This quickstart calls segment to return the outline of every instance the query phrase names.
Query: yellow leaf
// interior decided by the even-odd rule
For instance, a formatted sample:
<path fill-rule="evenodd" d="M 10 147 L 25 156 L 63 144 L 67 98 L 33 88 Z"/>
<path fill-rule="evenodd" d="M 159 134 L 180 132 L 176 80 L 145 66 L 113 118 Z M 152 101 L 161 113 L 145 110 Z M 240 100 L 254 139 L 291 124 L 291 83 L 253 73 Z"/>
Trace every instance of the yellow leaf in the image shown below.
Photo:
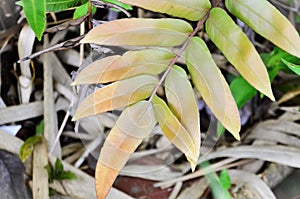
<path fill-rule="evenodd" d="M 188 19 L 193 21 L 197 21 L 201 19 L 208 11 L 211 7 L 210 1 L 208 0 L 184 0 L 186 1 L 178 0 L 117 0 L 119 1 L 128 4 L 136 6 L 149 10 L 157 12 L 164 13 L 174 16 Z"/>
<path fill-rule="evenodd" d="M 237 106 L 231 93 L 228 85 L 224 77 L 212 58 L 210 53 L 205 43 L 202 39 L 198 37 L 193 37 L 186 49 L 186 62 L 194 84 L 197 89 L 200 93 L 203 99 L 216 117 L 235 138 L 239 140 L 240 138 L 239 134 L 240 128 L 240 119 Z"/>
<path fill-rule="evenodd" d="M 272 4 L 265 0 L 226 0 L 226 6 L 229 11 L 248 25 L 256 32 L 262 36 L 269 40 L 276 45 L 289 53 L 300 58 L 300 40 L 298 32 L 296 30 L 286 17 L 281 14 Z"/>
<path fill-rule="evenodd" d="M 126 106 L 149 97 L 152 91 L 156 85 L 158 81 L 156 77 L 146 75 L 139 76 L 116 82 L 99 89 L 90 95 L 80 103 L 72 120 L 76 120 L 81 118 L 94 115 Z"/>
<path fill-rule="evenodd" d="M 210 15 L 206 23 L 206 31 L 210 38 L 221 51 L 232 65 L 236 66 L 235 67 L 241 74 L 251 85 L 274 101 L 275 100 L 272 92 L 269 77 L 265 66 L 256 50 L 248 38 L 234 22 L 231 18 L 223 9 L 219 8 L 215 8 L 211 10 Z"/>
<path fill-rule="evenodd" d="M 123 79 L 125 79 L 139 75 L 145 74 L 152 75 L 158 74 L 165 70 L 170 62 L 173 58 L 174 54 L 167 50 L 159 49 L 144 49 L 146 50 L 132 51 L 127 52 L 122 56 L 116 55 L 107 57 L 96 61 L 92 63 L 82 70 L 76 78 L 72 85 L 85 84 L 106 83 Z"/>
<path fill-rule="evenodd" d="M 180 67 L 175 65 L 170 72 L 167 77 L 165 81 L 165 87 L 168 104 L 171 110 L 174 114 L 190 135 L 192 139 L 193 144 L 195 147 L 195 151 L 198 152 L 197 157 L 199 156 L 201 140 L 200 137 L 200 123 L 199 112 L 196 100 L 193 89 L 188 79 L 186 72 Z"/>
<path fill-rule="evenodd" d="M 191 26 L 186 22 L 182 20 L 178 19 L 174 19 L 168 18 L 158 19 L 126 18 L 108 22 L 100 25 L 90 31 L 80 42 L 83 43 L 92 43 L 100 45 L 107 45 L 118 46 L 122 45 L 133 46 L 175 46 L 180 45 L 186 40 L 188 36 L 193 30 Z"/>
<path fill-rule="evenodd" d="M 156 118 L 163 133 L 176 147 L 184 153 L 189 162 L 190 162 L 192 171 L 194 171 L 197 164 L 198 157 L 199 153 L 199 151 L 197 151 L 197 146 L 195 146 L 195 142 L 189 133 L 180 122 L 168 107 L 166 103 L 161 99 L 157 96 L 154 96 L 153 100 L 152 100 Z"/>
<path fill-rule="evenodd" d="M 106 139 L 104 144 L 101 150 L 99 158 L 97 163 L 95 175 L 95 181 L 97 197 L 99 199 L 104 199 L 108 193 L 113 183 L 121 169 L 122 169 L 128 160 L 131 153 L 133 153 L 145 137 L 146 137 L 150 134 L 156 123 L 156 121 L 152 105 L 151 103 L 144 101 L 140 101 L 124 110 L 114 126 Z"/>

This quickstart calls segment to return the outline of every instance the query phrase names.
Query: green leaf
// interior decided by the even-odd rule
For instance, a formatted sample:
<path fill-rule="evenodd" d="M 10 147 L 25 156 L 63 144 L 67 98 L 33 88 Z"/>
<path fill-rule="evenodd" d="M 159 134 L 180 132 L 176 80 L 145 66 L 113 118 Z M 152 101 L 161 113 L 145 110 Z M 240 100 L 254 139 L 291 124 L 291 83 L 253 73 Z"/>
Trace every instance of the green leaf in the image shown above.
<path fill-rule="evenodd" d="M 97 90 L 82 101 L 78 107 L 73 119 L 74 120 L 85 117 L 94 115 L 126 106 L 134 103 L 141 100 L 145 99 L 150 96 L 151 93 L 158 82 L 157 78 L 147 75 L 142 75 L 113 83 Z"/>
<path fill-rule="evenodd" d="M 85 84 L 106 83 L 119 80 L 126 79 L 139 75 L 155 75 L 160 73 L 165 70 L 175 55 L 171 51 L 164 49 L 143 49 L 145 50 L 130 51 L 126 52 L 123 56 L 116 55 L 110 56 L 104 58 L 93 62 L 81 71 L 76 78 L 72 85 Z"/>
<path fill-rule="evenodd" d="M 101 1 L 106 2 L 114 4 L 125 9 L 126 10 L 132 10 L 132 7 L 129 5 L 116 0 L 103 0 Z"/>
<path fill-rule="evenodd" d="M 176 147 L 184 153 L 188 161 L 190 162 L 192 171 L 194 171 L 197 164 L 198 159 L 199 151 L 197 151 L 198 147 L 190 134 L 184 127 L 177 118 L 172 112 L 167 105 L 162 99 L 155 95 L 152 101 L 155 113 L 156 118 L 163 133 Z"/>
<path fill-rule="evenodd" d="M 116 124 L 111 130 L 102 148 L 97 164 L 95 174 L 96 193 L 98 198 L 105 198 L 118 174 L 124 166 L 128 160 L 130 156 L 136 149 L 140 144 L 145 137 L 149 136 L 153 129 L 157 121 L 156 121 L 152 105 L 150 102 L 144 101 L 139 102 L 126 108 L 122 113 L 116 122 Z"/>
<path fill-rule="evenodd" d="M 210 185 L 211 190 L 213 194 L 213 198 L 216 199 L 230 199 L 232 198 L 230 194 L 226 188 L 223 185 L 215 172 L 211 172 L 205 175 L 205 176 L 208 181 Z M 209 166 L 209 162 L 204 162 L 201 164 L 201 168 L 205 168 Z"/>
<path fill-rule="evenodd" d="M 46 26 L 46 0 L 22 0 L 23 9 L 28 23 L 32 29 L 35 33 L 39 41 L 41 40 L 42 36 Z"/>
<path fill-rule="evenodd" d="M 143 8 L 149 10 L 157 12 L 164 13 L 174 16 L 188 19 L 193 21 L 197 21 L 201 19 L 209 10 L 211 7 L 210 1 L 208 0 L 183 0 L 185 1 L 179 0 L 118 0 L 118 1 Z"/>
<path fill-rule="evenodd" d="M 53 180 L 60 180 L 58 181 L 65 180 L 73 180 L 77 179 L 76 175 L 70 171 L 64 171 L 64 167 L 61 160 L 57 158 L 55 162 L 54 168 L 50 165 L 48 165 L 44 167 L 47 171 L 49 179 L 49 183 L 53 183 Z"/>
<path fill-rule="evenodd" d="M 49 164 L 45 166 L 44 169 L 46 169 L 47 173 L 48 173 L 48 177 L 49 183 L 53 183 L 53 169 L 51 165 Z"/>
<path fill-rule="evenodd" d="M 210 38 L 221 51 L 225 56 L 235 67 L 240 73 L 251 85 L 274 101 L 275 100 L 272 91 L 270 82 L 265 65 L 264 64 L 256 50 L 248 38 L 234 22 L 231 18 L 223 9 L 219 8 L 215 8 L 211 10 L 210 15 L 206 23 L 206 31 Z"/>
<path fill-rule="evenodd" d="M 56 12 L 61 11 L 66 9 L 71 8 L 75 6 L 80 2 L 82 1 L 80 0 L 46 0 L 46 11 L 49 12 Z"/>
<path fill-rule="evenodd" d="M 174 114 L 190 135 L 196 152 L 198 151 L 198 154 L 195 155 L 199 157 L 201 140 L 200 137 L 200 123 L 199 112 L 196 100 L 193 89 L 189 81 L 186 73 L 183 69 L 178 66 L 174 65 L 170 72 L 167 76 L 165 82 L 165 90 L 168 103 L 171 110 Z"/>
<path fill-rule="evenodd" d="M 230 89 L 234 98 L 235 101 L 239 109 L 251 99 L 256 95 L 257 91 L 254 87 L 249 84 L 242 76 L 238 76 L 234 78 L 230 85 Z M 278 67 L 276 66 L 268 69 L 268 74 L 271 81 L 272 82 L 278 72 Z M 217 124 L 217 134 L 219 138 L 225 131 L 225 129 L 223 126 L 219 121 Z"/>
<path fill-rule="evenodd" d="M 187 65 L 193 81 L 194 85 L 201 95 L 203 99 L 216 117 L 236 139 L 239 139 L 240 123 L 240 118 L 236 104 L 233 98 L 228 85 L 225 79 L 220 70 L 215 63 L 205 43 L 202 39 L 198 37 L 193 37 L 190 42 L 186 49 L 186 54 L 185 56 Z"/>
<path fill-rule="evenodd" d="M 229 11 L 248 25 L 259 34 L 272 42 L 279 47 L 293 55 L 300 58 L 300 39 L 298 34 L 296 30 L 286 17 L 281 14 L 273 5 L 266 0 L 226 0 L 226 6 Z"/>
<path fill-rule="evenodd" d="M 222 170 L 220 174 L 220 178 L 219 176 L 220 182 L 221 184 L 224 189 L 228 190 L 231 186 L 231 180 L 229 174 L 227 170 Z"/>
<path fill-rule="evenodd" d="M 189 23 L 182 20 L 166 18 L 160 19 L 126 18 L 108 22 L 100 25 L 90 31 L 80 42 L 83 43 L 92 43 L 100 45 L 107 45 L 118 46 L 122 45 L 135 46 L 175 46 L 180 45 L 186 40 L 188 36 L 193 30 Z"/>
<path fill-rule="evenodd" d="M 291 70 L 296 74 L 299 76 L 300 76 L 300 65 L 296 65 L 287 61 L 284 59 L 282 59 L 282 62 Z"/>
<path fill-rule="evenodd" d="M 56 180 L 60 180 L 58 181 L 65 180 L 73 180 L 77 179 L 76 175 L 70 171 L 64 171 L 62 172 L 58 175 L 53 178 Z"/>
<path fill-rule="evenodd" d="M 253 97 L 255 96 L 257 92 L 255 88 L 250 85 L 242 76 L 238 76 L 231 82 L 230 87 L 232 94 L 237 104 L 238 108 L 240 108 Z"/>
<path fill-rule="evenodd" d="M 22 161 L 24 162 L 30 155 L 32 153 L 34 145 L 42 141 L 42 136 L 36 135 L 34 136 L 33 136 L 27 139 L 26 140 L 22 145 L 20 149 L 19 156 L 21 160 Z"/>
<path fill-rule="evenodd" d="M 60 159 L 57 158 L 54 166 L 54 170 L 53 175 L 55 180 L 55 177 L 59 176 L 62 172 L 63 174 L 64 169 L 63 165 Z"/>
<path fill-rule="evenodd" d="M 37 124 L 36 129 L 36 135 L 42 135 L 44 132 L 44 120 L 41 121 L 41 122 Z"/>
<path fill-rule="evenodd" d="M 88 13 L 88 3 L 86 3 L 76 8 L 73 14 L 73 19 L 76 19 L 81 17 Z M 92 6 L 92 13 L 96 12 L 96 9 L 98 9 L 94 6 Z"/>

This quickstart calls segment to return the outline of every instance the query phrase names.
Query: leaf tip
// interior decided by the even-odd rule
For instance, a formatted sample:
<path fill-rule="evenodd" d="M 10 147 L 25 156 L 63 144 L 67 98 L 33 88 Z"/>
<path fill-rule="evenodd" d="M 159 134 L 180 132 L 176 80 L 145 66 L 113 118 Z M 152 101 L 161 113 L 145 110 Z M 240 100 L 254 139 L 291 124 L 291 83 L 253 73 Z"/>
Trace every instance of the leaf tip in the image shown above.
<path fill-rule="evenodd" d="M 276 101 L 274 96 L 272 92 L 270 96 L 269 94 L 268 96 L 273 102 Z"/>
<path fill-rule="evenodd" d="M 69 85 L 74 86 L 78 85 L 77 81 L 76 80 Z"/>
<path fill-rule="evenodd" d="M 269 89 L 265 92 L 262 94 L 265 94 L 268 98 L 274 102 L 275 101 L 276 101 L 271 88 Z"/>
<path fill-rule="evenodd" d="M 240 141 L 240 137 L 239 133 L 235 133 L 234 135 L 233 133 L 234 138 L 239 141 Z"/>
<path fill-rule="evenodd" d="M 75 121 L 79 119 L 74 115 L 71 120 L 72 121 L 74 122 Z"/>

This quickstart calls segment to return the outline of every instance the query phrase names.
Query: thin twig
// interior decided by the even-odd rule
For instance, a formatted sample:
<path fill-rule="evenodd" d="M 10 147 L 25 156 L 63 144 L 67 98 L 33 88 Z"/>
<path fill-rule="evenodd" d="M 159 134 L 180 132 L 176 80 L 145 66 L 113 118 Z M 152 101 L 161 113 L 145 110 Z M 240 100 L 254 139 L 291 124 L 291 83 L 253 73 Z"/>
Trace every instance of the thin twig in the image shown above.
<path fill-rule="evenodd" d="M 103 7 L 101 8 L 109 7 L 114 8 L 121 11 L 122 12 L 128 17 L 131 17 L 131 14 L 125 9 L 117 5 L 111 3 L 105 2 L 95 1 L 97 0 L 91 0 L 91 1 L 95 7 L 101 7 L 99 8 Z"/>
<path fill-rule="evenodd" d="M 51 145 L 50 152 L 48 153 L 52 154 L 55 148 L 59 141 L 61 135 L 62 135 L 64 127 L 65 127 L 67 122 L 70 115 L 70 113 L 68 110 L 67 112 L 62 123 L 58 132 L 56 136 L 52 146 Z"/>
<path fill-rule="evenodd" d="M 174 65 L 181 56 L 185 50 L 189 43 L 192 38 L 193 37 L 194 37 L 201 28 L 207 19 L 208 19 L 210 11 L 208 11 L 202 19 L 197 23 L 197 27 L 194 30 L 189 36 L 183 44 L 179 51 L 176 55 L 172 60 L 168 66 L 168 67 L 161 78 L 157 85 L 155 87 L 150 96 L 149 101 L 153 101 L 152 100 L 160 86 L 161 86 L 163 82 Z"/>
<path fill-rule="evenodd" d="M 85 36 L 85 34 L 77 37 L 63 42 L 58 44 L 42 50 L 32 54 L 19 60 L 18 63 L 29 60 L 46 53 L 54 51 L 62 50 L 72 48 L 77 46 L 81 43 L 78 42 Z"/>
<path fill-rule="evenodd" d="M 211 173 L 220 171 L 224 169 L 228 169 L 234 167 L 240 166 L 241 165 L 246 164 L 252 161 L 253 160 L 246 159 L 245 160 L 241 160 L 236 162 L 220 166 L 217 163 L 205 168 L 199 170 L 181 177 L 167 181 L 161 182 L 154 184 L 154 187 L 157 187 L 166 188 L 178 182 L 182 182 L 203 176 L 208 174 Z"/>
<path fill-rule="evenodd" d="M 214 7 L 220 6 L 218 5 L 220 4 L 222 0 L 218 0 L 213 6 Z"/>

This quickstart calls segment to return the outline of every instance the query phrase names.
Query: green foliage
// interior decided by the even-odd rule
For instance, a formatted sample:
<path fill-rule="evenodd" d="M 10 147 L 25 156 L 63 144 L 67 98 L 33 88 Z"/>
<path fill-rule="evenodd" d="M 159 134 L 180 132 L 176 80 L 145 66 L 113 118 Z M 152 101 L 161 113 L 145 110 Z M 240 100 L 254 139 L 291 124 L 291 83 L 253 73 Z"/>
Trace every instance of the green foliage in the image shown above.
<path fill-rule="evenodd" d="M 37 123 L 36 130 L 36 135 L 42 135 L 44 132 L 44 120 L 42 120 L 38 125 Z"/>
<path fill-rule="evenodd" d="M 55 163 L 54 168 L 49 164 L 50 165 L 45 166 L 45 170 L 46 168 L 48 175 L 50 184 L 51 182 L 52 184 L 54 180 L 59 180 L 57 181 L 66 180 L 73 180 L 77 179 L 76 175 L 70 171 L 64 171 L 64 168 L 62 163 L 60 159 L 57 159 Z"/>
<path fill-rule="evenodd" d="M 118 6 L 126 10 L 132 10 L 132 7 L 129 5 L 116 0 L 103 0 L 103 2 L 105 2 L 113 4 Z M 119 11 L 119 10 L 114 9 L 114 10 Z"/>
<path fill-rule="evenodd" d="M 22 161 L 24 162 L 30 155 L 32 152 L 35 144 L 36 144 L 42 141 L 42 136 L 38 135 L 34 135 L 36 136 L 33 136 L 27 139 L 26 140 L 22 145 L 20 149 L 19 156 L 21 160 Z"/>
<path fill-rule="evenodd" d="M 30 156 L 33 150 L 35 144 L 42 142 L 43 138 L 42 135 L 44 131 L 44 120 L 42 120 L 36 127 L 36 135 L 32 136 L 25 140 L 25 141 L 20 148 L 19 157 L 23 162 Z"/>
<path fill-rule="evenodd" d="M 41 40 L 44 30 L 46 26 L 46 0 L 22 0 L 21 2 L 23 7 L 26 18 L 30 26 L 35 33 L 39 41 L 40 40 Z"/>
<path fill-rule="evenodd" d="M 57 12 L 73 8 L 79 4 L 82 4 L 78 7 L 77 7 L 73 15 L 74 20 L 75 19 L 85 15 L 88 11 L 88 0 L 22 0 L 17 2 L 16 1 L 16 5 L 22 6 L 24 10 L 25 16 L 30 26 L 37 36 L 38 40 L 41 40 L 44 31 L 46 27 L 47 21 L 46 16 L 46 12 Z M 131 6 L 121 2 L 114 0 L 103 0 L 103 2 L 114 4 L 123 8 L 127 10 L 132 10 Z M 94 13 L 97 7 L 92 6 L 92 10 Z"/>
<path fill-rule="evenodd" d="M 205 174 L 205 176 L 209 183 L 213 196 L 214 199 L 230 199 L 232 198 L 228 190 L 231 186 L 231 182 L 230 177 L 226 169 L 221 172 L 220 179 L 215 172 L 211 172 L 207 174 Z M 208 162 L 204 162 L 199 166 L 203 169 L 209 166 L 211 164 Z"/>
<path fill-rule="evenodd" d="M 81 17 L 88 13 L 88 3 L 84 3 L 86 4 L 82 4 L 82 5 L 77 7 L 74 12 L 73 17 L 73 19 L 76 19 Z M 94 13 L 96 11 L 96 7 L 92 6 L 92 12 Z"/>
<path fill-rule="evenodd" d="M 223 187 L 228 190 L 231 186 L 231 180 L 229 174 L 227 170 L 222 170 L 220 174 L 220 178 L 219 176 L 220 182 L 222 186 Z"/>
<path fill-rule="evenodd" d="M 56 12 L 61 11 L 66 9 L 71 8 L 75 6 L 79 3 L 85 3 L 88 1 L 86 0 L 46 0 L 46 11 L 49 12 Z"/>
<path fill-rule="evenodd" d="M 284 59 L 282 59 L 282 62 L 290 69 L 296 74 L 299 76 L 300 76 L 300 65 L 296 65 L 292 63 L 287 61 Z"/>

